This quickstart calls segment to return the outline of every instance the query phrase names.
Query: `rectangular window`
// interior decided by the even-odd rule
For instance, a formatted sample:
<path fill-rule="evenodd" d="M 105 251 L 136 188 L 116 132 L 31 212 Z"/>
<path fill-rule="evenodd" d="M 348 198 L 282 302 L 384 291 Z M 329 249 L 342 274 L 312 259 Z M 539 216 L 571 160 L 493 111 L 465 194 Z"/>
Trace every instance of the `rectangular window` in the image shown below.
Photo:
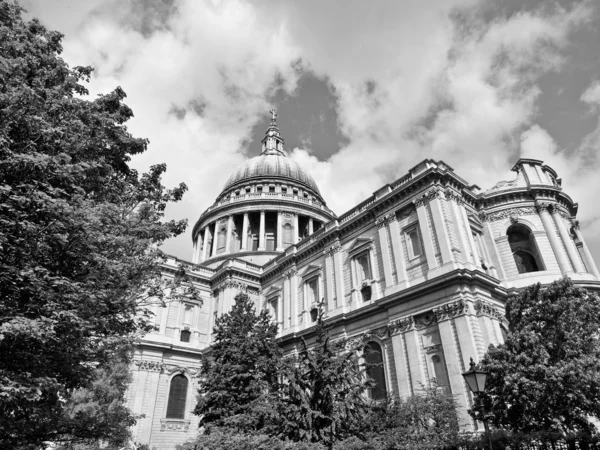
<path fill-rule="evenodd" d="M 409 258 L 412 259 L 422 255 L 423 251 L 419 230 L 417 226 L 416 226 L 406 231 L 406 238 L 408 249 Z"/>
<path fill-rule="evenodd" d="M 271 315 L 274 322 L 277 322 L 279 318 L 278 315 L 278 297 L 274 297 L 268 301 L 269 307 L 269 311 Z"/>
<path fill-rule="evenodd" d="M 318 277 L 314 277 L 306 282 L 307 302 L 307 307 L 308 307 L 319 302 L 318 281 Z"/>
<path fill-rule="evenodd" d="M 193 309 L 193 305 L 185 305 L 183 321 L 183 323 L 187 325 L 191 325 Z"/>
<path fill-rule="evenodd" d="M 369 252 L 364 252 L 355 257 L 355 261 L 357 281 L 358 284 L 361 285 L 363 281 L 372 279 L 369 257 Z"/>

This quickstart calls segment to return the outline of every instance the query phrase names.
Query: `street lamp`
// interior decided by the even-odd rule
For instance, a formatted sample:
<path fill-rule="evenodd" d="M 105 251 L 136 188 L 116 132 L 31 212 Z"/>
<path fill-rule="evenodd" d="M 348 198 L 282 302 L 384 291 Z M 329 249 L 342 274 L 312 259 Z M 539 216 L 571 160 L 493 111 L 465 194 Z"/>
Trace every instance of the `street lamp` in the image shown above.
<path fill-rule="evenodd" d="M 493 450 L 493 446 L 490 432 L 486 416 L 480 394 L 484 392 L 487 378 L 488 372 L 477 369 L 472 357 L 470 359 L 470 370 L 462 374 L 467 384 L 471 390 L 479 401 L 483 414 L 482 420 L 486 432 L 488 436 L 488 441 L 490 450 Z"/>

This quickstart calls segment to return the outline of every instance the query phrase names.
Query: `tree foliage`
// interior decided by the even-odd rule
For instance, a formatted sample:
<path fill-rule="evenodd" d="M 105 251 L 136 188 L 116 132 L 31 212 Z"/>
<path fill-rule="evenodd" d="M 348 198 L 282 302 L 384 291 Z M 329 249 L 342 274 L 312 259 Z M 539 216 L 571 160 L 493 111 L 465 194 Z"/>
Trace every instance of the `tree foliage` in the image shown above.
<path fill-rule="evenodd" d="M 217 318 L 213 331 L 214 342 L 211 347 L 209 358 L 203 355 L 198 394 L 198 402 L 194 412 L 201 416 L 204 424 L 216 426 L 230 425 L 243 429 L 258 429 L 265 425 L 264 421 L 270 415 L 268 395 L 277 385 L 278 368 L 282 353 L 276 341 L 277 327 L 271 320 L 269 313 L 265 309 L 257 314 L 252 300 L 243 292 L 236 296 L 232 311 Z"/>
<path fill-rule="evenodd" d="M 134 114 L 123 102 L 126 93 L 120 88 L 90 101 L 82 83 L 88 81 L 93 70 L 88 67 L 69 68 L 60 57 L 62 34 L 45 29 L 37 20 L 23 21 L 20 7 L 12 2 L 0 0 L 0 424 L 0 448 L 11 448 L 19 445 L 36 444 L 68 434 L 71 430 L 60 428 L 62 414 L 71 394 L 90 383 L 96 375 L 96 368 L 105 366 L 135 335 L 149 330 L 151 325 L 140 309 L 152 298 L 164 299 L 165 285 L 160 278 L 160 253 L 156 248 L 163 241 L 182 232 L 186 221 L 162 221 L 166 205 L 181 198 L 187 188 L 183 184 L 170 191 L 160 184 L 165 165 L 153 166 L 147 174 L 140 175 L 129 167 L 130 157 L 145 151 L 149 141 L 131 136 L 124 123 Z"/>
<path fill-rule="evenodd" d="M 364 447 L 359 444 L 355 444 L 356 448 L 367 448 L 380 450 L 423 449 L 450 448 L 460 440 L 456 400 L 452 394 L 439 387 L 434 382 L 414 395 L 406 398 L 391 398 L 386 402 L 375 403 L 371 405 L 369 416 L 364 421 L 364 438 L 359 441 L 369 445 Z M 353 448 L 348 441 L 346 448 Z"/>
<path fill-rule="evenodd" d="M 342 342 L 332 343 L 329 338 L 328 332 L 324 324 L 321 310 L 315 326 L 316 341 L 310 347 L 303 338 L 300 353 L 296 357 L 288 358 L 282 370 L 283 381 L 279 395 L 280 435 L 295 441 L 320 442 L 331 448 L 335 442 L 360 430 L 362 421 L 368 410 L 368 403 L 365 397 L 365 393 L 370 384 L 359 364 L 358 354 L 362 351 L 362 346 L 346 350 Z"/>
<path fill-rule="evenodd" d="M 509 332 L 504 344 L 497 347 L 490 347 L 480 366 L 489 372 L 485 398 L 486 411 L 491 411 L 491 420 L 496 426 L 524 432 L 547 430 L 564 433 L 590 432 L 594 429 L 589 416 L 600 417 L 600 352 L 598 322 L 600 315 L 600 299 L 597 294 L 574 286 L 571 280 L 565 278 L 545 287 L 538 284 L 526 288 L 507 302 L 506 314 L 509 324 Z"/>

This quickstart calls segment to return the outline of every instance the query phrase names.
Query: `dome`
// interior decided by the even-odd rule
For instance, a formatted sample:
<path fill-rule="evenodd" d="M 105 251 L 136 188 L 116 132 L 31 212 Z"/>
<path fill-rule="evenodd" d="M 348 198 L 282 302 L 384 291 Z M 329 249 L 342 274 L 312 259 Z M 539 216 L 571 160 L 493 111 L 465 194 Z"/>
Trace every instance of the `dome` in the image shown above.
<path fill-rule="evenodd" d="M 263 177 L 275 177 L 286 178 L 290 180 L 304 185 L 310 188 L 320 196 L 319 190 L 313 178 L 302 168 L 294 161 L 288 158 L 282 153 L 264 153 L 247 161 L 236 169 L 227 181 L 223 189 L 224 191 L 233 186 L 243 181 Z"/>

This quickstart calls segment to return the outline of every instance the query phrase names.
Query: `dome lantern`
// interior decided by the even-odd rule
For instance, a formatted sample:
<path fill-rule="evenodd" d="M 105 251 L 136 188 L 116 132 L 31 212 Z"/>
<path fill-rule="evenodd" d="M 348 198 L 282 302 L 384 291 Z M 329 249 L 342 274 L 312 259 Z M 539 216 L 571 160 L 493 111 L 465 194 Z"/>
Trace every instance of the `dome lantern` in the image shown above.
<path fill-rule="evenodd" d="M 261 154 L 275 154 L 284 156 L 283 147 L 284 141 L 282 137 L 279 129 L 276 123 L 276 118 L 277 116 L 275 108 L 270 110 L 271 116 L 271 121 L 269 126 L 266 131 L 265 136 L 262 140 L 262 150 Z"/>

